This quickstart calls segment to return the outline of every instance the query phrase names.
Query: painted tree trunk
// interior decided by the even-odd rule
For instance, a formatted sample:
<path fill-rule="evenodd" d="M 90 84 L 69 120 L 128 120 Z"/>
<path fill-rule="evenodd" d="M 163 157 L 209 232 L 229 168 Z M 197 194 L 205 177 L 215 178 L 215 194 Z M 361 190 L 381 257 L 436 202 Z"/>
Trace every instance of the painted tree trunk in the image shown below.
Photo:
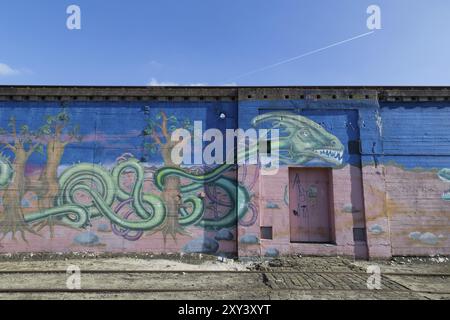
<path fill-rule="evenodd" d="M 23 229 L 28 229 L 24 220 L 24 216 L 22 206 L 22 199 L 25 193 L 25 168 L 28 157 L 29 157 L 27 153 L 23 148 L 16 146 L 15 159 L 12 165 L 13 166 L 14 174 L 12 180 L 4 192 L 2 200 L 4 210 L 0 214 L 0 223 L 3 235 L 5 235 L 11 231 L 14 238 L 16 232 L 21 232 L 23 238 Z"/>
<path fill-rule="evenodd" d="M 36 190 L 38 195 L 38 203 L 40 210 L 47 209 L 54 207 L 56 198 L 59 192 L 59 186 L 57 174 L 57 170 L 64 152 L 64 144 L 57 139 L 53 139 L 48 143 L 47 148 L 47 161 L 46 166 L 42 172 L 39 179 L 39 190 Z"/>
<path fill-rule="evenodd" d="M 187 234 L 179 224 L 179 212 L 182 202 L 182 198 L 180 190 L 180 186 L 181 182 L 179 177 L 166 177 L 165 184 L 161 196 L 165 204 L 167 216 L 164 224 L 161 230 L 165 239 L 168 234 L 171 235 L 174 240 L 176 240 L 176 234 Z M 171 157 L 171 153 L 174 146 L 173 144 L 169 142 L 161 148 L 163 158 L 165 166 L 178 167 L 180 166 L 174 164 Z"/>

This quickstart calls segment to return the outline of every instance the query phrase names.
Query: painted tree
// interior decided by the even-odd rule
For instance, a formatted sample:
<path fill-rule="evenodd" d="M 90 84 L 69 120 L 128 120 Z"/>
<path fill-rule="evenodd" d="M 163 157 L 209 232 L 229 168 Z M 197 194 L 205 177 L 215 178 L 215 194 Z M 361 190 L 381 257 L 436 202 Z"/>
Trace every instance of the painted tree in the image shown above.
<path fill-rule="evenodd" d="M 171 156 L 172 151 L 179 141 L 171 141 L 171 133 L 175 130 L 181 128 L 188 130 L 192 129 L 191 123 L 189 119 L 181 121 L 174 116 L 168 116 L 165 112 L 161 111 L 155 117 L 155 119 L 149 119 L 143 135 L 151 137 L 152 141 L 144 144 L 144 146 L 147 151 L 154 154 L 160 152 L 165 166 L 178 168 L 180 166 L 174 163 Z M 180 209 L 182 205 L 182 195 L 180 191 L 180 186 L 181 182 L 179 177 L 171 176 L 166 178 L 164 187 L 161 196 L 162 199 L 165 204 L 167 214 L 165 222 L 151 233 L 162 232 L 165 241 L 168 234 L 176 241 L 176 234 L 190 235 L 178 222 Z"/>
<path fill-rule="evenodd" d="M 46 117 L 46 124 L 41 127 L 42 136 L 40 137 L 45 145 L 46 165 L 42 171 L 37 181 L 30 182 L 30 190 L 34 191 L 38 198 L 38 206 L 40 210 L 44 210 L 54 207 L 56 198 L 59 193 L 59 186 L 57 172 L 59 166 L 66 146 L 73 142 L 81 141 L 81 137 L 79 133 L 79 125 L 70 125 L 70 116 L 64 108 L 61 112 L 56 115 L 50 115 Z M 38 231 L 47 226 L 49 226 L 51 236 L 53 236 L 53 231 L 54 221 L 51 217 L 39 223 Z"/>
<path fill-rule="evenodd" d="M 30 228 L 24 220 L 24 215 L 22 205 L 22 199 L 26 192 L 26 185 L 25 174 L 26 164 L 30 156 L 35 152 L 43 153 L 43 146 L 39 139 L 43 132 L 42 127 L 36 131 L 31 131 L 27 125 L 23 125 L 18 129 L 15 117 L 11 117 L 8 124 L 8 129 L 0 128 L 0 143 L 2 146 L 2 151 L 7 150 L 14 154 L 12 163 L 13 175 L 11 180 L 4 190 L 2 198 L 3 210 L 0 214 L 0 231 L 3 235 L 2 238 L 12 232 L 12 238 L 15 239 L 15 235 L 18 231 L 25 242 L 25 232 L 37 233 Z"/>

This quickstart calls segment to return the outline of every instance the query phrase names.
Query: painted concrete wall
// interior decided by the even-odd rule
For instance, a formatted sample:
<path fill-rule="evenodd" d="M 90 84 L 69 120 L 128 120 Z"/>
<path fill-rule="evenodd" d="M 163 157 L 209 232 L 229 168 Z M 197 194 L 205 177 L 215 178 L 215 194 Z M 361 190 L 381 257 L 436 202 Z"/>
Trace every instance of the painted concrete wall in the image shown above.
<path fill-rule="evenodd" d="M 287 112 L 304 116 L 319 124 L 328 132 L 336 136 L 345 148 L 341 166 L 319 159 L 312 159 L 299 163 L 296 158 L 286 160 L 277 176 L 261 177 L 259 187 L 255 193 L 258 198 L 260 217 L 260 226 L 273 226 L 273 240 L 261 239 L 260 245 L 241 243 L 239 253 L 271 255 L 294 253 L 328 255 L 349 255 L 357 257 L 385 258 L 394 255 L 411 255 L 450 254 L 450 206 L 448 193 L 450 153 L 449 116 L 450 106 L 447 102 L 431 103 L 384 103 L 380 106 L 377 100 L 343 101 L 255 101 L 240 104 L 240 125 L 245 126 L 257 113 L 272 112 Z M 284 195 L 288 178 L 287 167 L 332 167 L 333 184 L 332 207 L 334 242 L 325 244 L 290 243 L 289 238 L 289 204 Z M 258 234 L 257 228 L 253 226 L 245 230 L 240 230 L 239 236 L 245 238 L 247 234 Z M 355 239 L 353 231 L 364 227 L 366 240 Z M 360 140 L 359 150 L 354 151 L 354 140 Z"/>
<path fill-rule="evenodd" d="M 346 255 L 363 258 L 402 255 L 450 254 L 450 182 L 450 104 L 446 102 L 380 102 L 376 99 L 330 100 L 268 100 L 242 99 L 238 101 L 65 102 L 42 102 L 10 101 L 0 102 L 0 141 L 2 145 L 0 164 L 0 212 L 1 252 L 63 252 L 82 251 L 107 252 L 199 252 L 228 256 L 277 255 L 281 254 Z M 194 121 L 203 121 L 203 129 L 216 128 L 223 132 L 228 128 L 279 128 L 282 136 L 281 167 L 276 175 L 264 176 L 257 165 L 234 166 L 206 165 L 173 166 L 166 154 L 173 146 L 166 140 L 174 128 L 192 129 Z M 294 243 L 290 242 L 289 169 L 309 167 L 329 168 L 331 172 L 331 217 L 332 239 L 329 243 Z M 272 239 L 262 239 L 261 227 L 272 227 Z"/>
<path fill-rule="evenodd" d="M 442 102 L 422 103 L 382 103 L 381 108 L 381 115 L 383 123 L 383 139 L 386 201 L 386 213 L 389 218 L 392 255 L 399 255 L 450 254 L 450 208 L 446 192 L 449 188 L 449 180 L 445 169 L 450 167 L 450 143 L 449 134 L 450 104 Z"/>
<path fill-rule="evenodd" d="M 198 165 L 181 168 L 171 163 L 170 153 L 171 147 L 170 134 L 176 127 L 191 130 L 194 120 L 202 121 L 202 126 L 221 129 L 234 128 L 237 117 L 235 103 L 230 102 L 126 103 L 69 103 L 63 106 L 57 102 L 9 102 L 0 104 L 1 139 L 3 146 L 1 160 L 0 224 L 2 252 L 33 252 L 41 251 L 60 252 L 83 251 L 106 252 L 200 252 L 235 256 L 237 252 L 236 239 L 237 216 L 233 200 L 237 193 L 236 169 L 214 173 L 214 168 Z M 210 176 L 207 184 L 202 177 L 208 172 Z M 228 117 L 223 120 L 218 117 L 223 111 Z"/>
<path fill-rule="evenodd" d="M 281 148 L 280 153 L 282 157 L 281 168 L 276 176 L 261 176 L 253 192 L 258 204 L 258 210 L 260 214 L 260 227 L 273 227 L 273 239 L 260 239 L 258 226 L 240 227 L 239 234 L 240 239 L 239 248 L 241 255 L 261 254 L 269 256 L 298 253 L 310 255 L 343 255 L 368 257 L 366 241 L 355 241 L 353 237 L 353 228 L 365 228 L 365 212 L 362 187 L 361 156 L 359 150 L 360 129 L 359 108 L 378 108 L 375 101 L 361 101 L 360 103 L 339 101 L 331 102 L 307 102 L 303 100 L 282 101 L 246 101 L 239 103 L 239 125 L 244 128 L 257 116 L 263 114 L 273 114 L 278 115 L 291 114 L 298 118 L 297 124 L 293 121 L 281 128 L 280 136 L 286 136 L 291 128 L 295 133 L 287 139 L 288 143 Z M 290 237 L 289 214 L 290 216 L 288 193 L 289 167 L 323 167 L 332 169 L 332 218 L 331 225 L 334 241 L 324 244 L 302 243 L 291 243 Z M 317 150 L 337 149 L 343 152 L 342 157 L 330 157 L 329 159 L 318 156 L 301 157 L 306 145 L 308 149 Z M 341 147 L 328 144 L 329 137 L 322 139 L 321 133 L 311 129 L 312 124 L 302 123 L 302 117 L 311 120 L 326 132 L 340 141 Z M 254 235 L 260 241 L 251 244 L 246 239 Z M 299 147 L 296 154 L 287 155 L 294 145 Z M 305 138 L 296 139 L 298 133 Z"/>

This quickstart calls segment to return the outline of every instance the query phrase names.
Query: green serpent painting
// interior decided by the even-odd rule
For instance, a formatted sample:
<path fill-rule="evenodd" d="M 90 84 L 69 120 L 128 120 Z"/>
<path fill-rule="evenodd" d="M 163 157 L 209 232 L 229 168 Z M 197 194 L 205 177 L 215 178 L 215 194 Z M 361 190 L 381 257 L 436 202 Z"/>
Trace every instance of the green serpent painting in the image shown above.
<path fill-rule="evenodd" d="M 25 222 L 32 223 L 51 217 L 56 217 L 69 226 L 80 228 L 86 227 L 93 218 L 106 217 L 115 224 L 126 229 L 147 231 L 159 226 L 163 223 L 166 217 L 166 208 L 160 197 L 143 192 L 144 169 L 137 159 L 130 159 L 119 164 L 110 172 L 100 166 L 87 163 L 78 164 L 63 172 L 60 178 L 60 193 L 56 201 L 58 205 L 51 209 L 36 213 L 25 215 Z M 220 167 L 206 175 L 196 176 L 175 168 L 163 168 L 159 170 L 155 178 L 155 184 L 162 192 L 165 177 L 176 176 L 190 179 L 195 182 L 181 187 L 184 196 L 182 200 L 183 204 L 190 206 L 190 210 L 182 208 L 179 223 L 183 226 L 197 225 L 206 228 L 221 228 L 234 226 L 236 219 L 244 217 L 248 209 L 249 195 L 245 188 L 237 184 L 232 179 L 222 176 L 224 168 Z M 192 193 L 204 187 L 202 183 L 210 183 L 223 189 L 235 204 L 224 217 L 219 220 L 203 219 L 204 208 L 202 200 Z M 135 212 L 142 220 L 136 221 L 127 220 L 115 213 L 111 208 L 115 200 L 124 201 L 132 198 L 132 205 Z M 129 192 L 120 186 L 120 175 L 125 170 L 133 170 L 137 178 L 133 190 Z M 11 168 L 6 159 L 0 159 L 2 171 L 2 183 L 8 183 L 12 175 Z M 91 198 L 90 203 L 78 203 L 76 192 L 84 192 Z"/>
<path fill-rule="evenodd" d="M 279 149 L 287 151 L 286 154 L 280 154 L 280 162 L 291 164 L 304 164 L 314 159 L 319 159 L 327 163 L 335 165 L 339 165 L 343 164 L 344 147 L 338 138 L 324 129 L 321 125 L 303 116 L 287 112 L 280 111 L 278 112 L 272 112 L 260 115 L 256 117 L 252 120 L 252 126 L 257 127 L 265 123 L 269 122 L 271 128 L 280 128 L 283 134 L 279 140 Z"/>
<path fill-rule="evenodd" d="M 100 166 L 89 163 L 80 163 L 64 171 L 59 178 L 59 188 L 60 192 L 56 200 L 56 206 L 50 209 L 25 215 L 24 219 L 26 223 L 35 223 L 51 217 L 58 219 L 64 224 L 76 228 L 84 228 L 94 219 L 105 217 L 118 226 L 129 230 L 146 231 L 151 230 L 161 225 L 165 221 L 167 214 L 165 204 L 159 196 L 143 192 L 144 174 L 144 169 L 137 159 L 131 158 L 115 166 L 111 172 Z M 159 190 L 163 192 L 165 180 L 169 177 L 178 177 L 191 180 L 191 183 L 181 186 L 183 197 L 180 211 L 179 224 L 184 227 L 194 225 L 208 229 L 219 229 L 234 226 L 238 220 L 246 215 L 250 198 L 246 188 L 240 185 L 236 185 L 236 181 L 222 175 L 232 167 L 228 165 L 222 165 L 204 175 L 194 175 L 177 168 L 164 167 L 158 170 L 154 178 L 155 184 Z M 195 192 L 203 188 L 205 183 L 220 188 L 225 191 L 232 204 L 227 213 L 218 220 L 207 219 L 203 217 L 204 209 L 203 201 Z M 141 220 L 127 220 L 116 213 L 112 208 L 114 202 L 131 200 L 134 211 Z M 0 187 L 6 187 L 14 177 L 11 164 L 8 159 L 0 156 Z M 120 183 L 120 178 L 123 172 L 131 170 L 135 173 L 136 180 L 131 191 L 125 189 Z M 78 194 L 83 193 L 89 196 L 89 201 L 83 203 Z"/>

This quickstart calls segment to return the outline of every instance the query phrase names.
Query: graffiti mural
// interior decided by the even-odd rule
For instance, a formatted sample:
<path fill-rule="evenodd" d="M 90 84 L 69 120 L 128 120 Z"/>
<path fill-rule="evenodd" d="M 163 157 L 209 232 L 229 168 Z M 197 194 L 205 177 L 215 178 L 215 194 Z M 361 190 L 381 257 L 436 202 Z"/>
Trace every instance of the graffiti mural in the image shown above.
<path fill-rule="evenodd" d="M 55 114 L 45 114 L 42 120 L 43 125 L 32 130 L 28 125 L 23 123 L 18 127 L 15 117 L 11 115 L 6 127 L 1 130 L 2 153 L 0 157 L 0 185 L 2 192 L 1 231 L 3 238 L 10 233 L 13 239 L 20 233 L 22 240 L 27 241 L 26 233 L 39 234 L 47 226 L 52 238 L 56 226 L 77 229 L 88 229 L 93 221 L 107 219 L 111 224 L 111 232 L 129 241 L 137 241 L 146 233 L 152 234 L 161 233 L 166 243 L 167 235 L 176 241 L 177 235 L 192 236 L 187 227 L 195 227 L 216 232 L 234 228 L 238 223 L 243 226 L 255 224 L 258 214 L 250 192 L 258 180 L 258 171 L 248 178 L 246 166 L 242 166 L 240 179 L 227 174 L 237 170 L 234 165 L 226 164 L 219 165 L 214 168 L 196 167 L 189 168 L 174 164 L 171 158 L 171 152 L 178 142 L 171 141 L 171 132 L 178 128 L 192 129 L 190 118 L 179 119 L 162 111 L 148 118 L 142 131 L 144 138 L 143 149 L 150 155 L 159 154 L 162 159 L 162 164 L 152 168 L 129 152 L 118 154 L 115 162 L 108 166 L 87 162 L 61 166 L 66 147 L 70 144 L 82 145 L 89 137 L 80 133 L 80 125 L 74 122 L 69 111 L 64 109 Z M 339 140 L 316 123 L 300 116 L 283 113 L 272 113 L 254 118 L 252 125 L 256 127 L 265 122 L 271 122 L 271 128 L 281 128 L 284 133 L 280 143 L 280 150 L 288 150 L 288 155 L 281 160 L 302 163 L 315 158 L 335 164 L 341 164 L 343 148 Z M 44 167 L 40 166 L 38 174 L 26 174 L 28 161 L 33 154 L 43 159 Z M 23 202 L 29 194 L 36 204 L 25 213 Z M 9 158 L 3 151 L 10 150 Z M 213 211 L 214 215 L 206 214 L 208 210 Z M 150 182 L 151 188 L 145 187 Z"/>
<path fill-rule="evenodd" d="M 18 128 L 15 117 L 10 117 L 7 129 L 1 127 L 0 131 L 3 148 L 8 150 L 14 155 L 12 163 L 4 155 L 0 155 L 1 169 L 1 175 L 5 177 L 0 182 L 0 186 L 5 189 L 2 197 L 3 211 L 1 215 L 1 231 L 5 234 L 11 232 L 13 236 L 18 231 L 25 240 L 25 232 L 36 232 L 27 225 L 29 221 L 25 220 L 22 205 L 22 199 L 27 191 L 35 192 L 38 199 L 38 206 L 43 212 L 43 218 L 38 220 L 43 223 L 51 223 L 45 219 L 53 215 L 51 210 L 58 192 L 57 170 L 66 146 L 70 143 L 81 139 L 78 126 L 71 126 L 68 113 L 64 110 L 56 115 L 48 115 L 45 120 L 45 124 L 33 131 L 25 123 Z M 39 153 L 44 154 L 44 146 L 46 146 L 46 164 L 39 177 L 31 181 L 27 181 L 25 171 L 28 160 L 33 153 Z"/>
<path fill-rule="evenodd" d="M 304 250 L 305 254 L 330 254 L 367 255 L 386 257 L 392 254 L 422 254 L 448 252 L 450 238 L 448 228 L 450 192 L 445 190 L 450 181 L 450 173 L 445 134 L 447 130 L 440 130 L 442 144 L 433 145 L 431 124 L 446 118 L 449 112 L 443 108 L 418 116 L 419 108 L 407 110 L 368 105 L 359 109 L 350 103 L 344 107 L 318 104 L 309 108 L 304 101 L 267 101 L 261 108 L 261 101 L 212 103 L 156 102 L 150 107 L 143 107 L 140 102 L 71 103 L 70 107 L 59 102 L 3 102 L 0 117 L 0 247 L 3 252 L 73 251 L 120 252 L 195 252 L 231 255 L 265 255 L 272 256 Z M 221 132 L 235 128 L 279 129 L 280 168 L 274 176 L 262 174 L 262 164 L 175 164 L 170 155 L 180 142 L 171 140 L 172 133 L 179 128 L 192 132 L 195 121 L 202 121 L 204 129 L 219 128 Z M 292 244 L 289 240 L 289 223 L 290 203 L 307 199 L 311 205 L 321 204 L 313 183 L 295 193 L 290 193 L 289 168 L 327 168 L 330 175 L 330 224 L 333 228 L 333 244 L 313 247 Z M 354 241 L 354 229 L 367 230 L 367 243 Z M 263 227 L 271 230 L 272 239 L 265 239 L 260 231 Z M 398 126 L 404 116 L 414 126 Z M 306 206 L 295 209 L 299 217 L 306 214 Z M 410 156 L 418 150 L 425 153 L 422 157 Z M 246 155 L 257 153 L 258 149 L 250 149 Z M 425 122 L 418 122 L 425 116 L 430 118 Z M 219 115 L 222 110 L 226 116 L 224 120 Z M 435 149 L 439 157 L 430 156 Z"/>
<path fill-rule="evenodd" d="M 330 133 L 319 124 L 303 116 L 294 114 L 287 112 L 271 112 L 255 117 L 252 122 L 253 126 L 259 126 L 266 122 L 271 122 L 271 128 L 279 128 L 283 134 L 280 138 L 279 146 L 280 152 L 280 162 L 288 164 L 303 164 L 313 160 L 319 160 L 336 165 L 341 165 L 343 162 L 344 147 L 337 137 Z"/>
<path fill-rule="evenodd" d="M 1 154 L 0 159 L 0 185 L 2 192 L 1 230 L 3 237 L 10 233 L 14 239 L 17 232 L 27 242 L 25 232 L 36 234 L 47 225 L 53 234 L 54 224 L 75 228 L 87 228 L 94 219 L 107 218 L 113 225 L 112 230 L 130 240 L 137 240 L 145 231 L 162 232 L 164 238 L 169 235 L 176 239 L 176 233 L 189 234 L 184 228 L 190 226 L 195 226 L 210 230 L 217 230 L 234 227 L 239 219 L 243 219 L 248 211 L 250 199 L 247 189 L 236 182 L 237 181 L 224 175 L 235 167 L 225 164 L 202 174 L 192 173 L 173 164 L 170 158 L 170 153 L 175 144 L 170 139 L 170 128 L 176 125 L 177 119 L 161 112 L 157 118 L 160 125 L 150 120 L 144 132 L 152 137 L 152 143 L 146 143 L 144 147 L 152 152 L 161 152 L 164 164 L 153 173 L 153 182 L 158 194 L 143 191 L 144 182 L 147 178 L 145 165 L 130 154 L 125 154 L 119 157 L 117 163 L 111 168 L 91 163 L 81 163 L 68 167 L 58 177 L 57 172 L 66 145 L 73 142 L 82 143 L 83 137 L 79 135 L 79 126 L 70 127 L 70 114 L 65 110 L 55 116 L 47 116 L 45 125 L 32 132 L 25 124 L 16 129 L 16 120 L 11 118 L 8 125 L 10 132 L 2 129 L 2 139 L 3 149 L 8 149 L 13 152 L 12 160 Z M 214 219 L 205 217 L 205 207 L 201 192 L 206 184 L 209 188 L 220 189 L 226 196 L 227 211 Z M 27 177 L 25 173 L 28 159 L 34 153 L 38 153 L 45 157 L 47 165 L 42 169 L 38 179 Z M 37 202 L 38 211 L 25 214 L 23 210 L 23 199 L 26 193 L 33 193 Z M 126 206 L 132 209 L 124 215 L 122 209 Z M 131 174 L 131 185 L 123 184 Z M 184 125 L 188 128 L 189 122 L 185 121 Z M 135 232 L 134 236 L 130 236 L 130 232 Z M 217 195 L 213 200 L 218 201 Z"/>

